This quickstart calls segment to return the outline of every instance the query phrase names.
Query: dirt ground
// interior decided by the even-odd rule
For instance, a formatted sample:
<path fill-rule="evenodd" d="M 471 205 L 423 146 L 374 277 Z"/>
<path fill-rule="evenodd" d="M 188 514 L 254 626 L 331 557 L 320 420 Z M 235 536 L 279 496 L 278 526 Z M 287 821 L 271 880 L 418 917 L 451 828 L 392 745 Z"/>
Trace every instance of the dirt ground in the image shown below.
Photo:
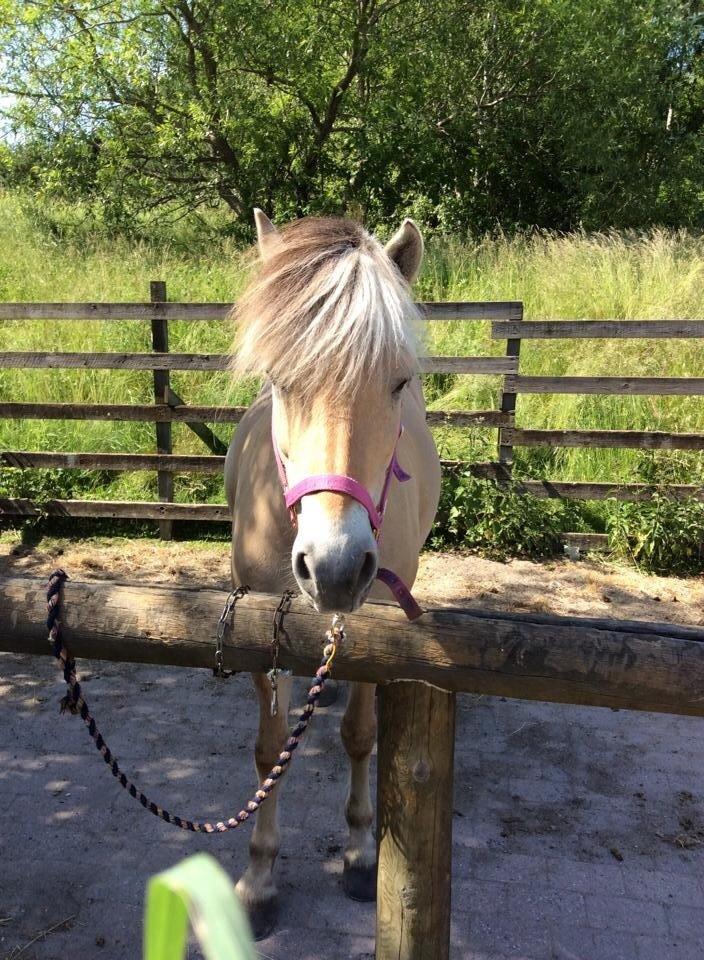
<path fill-rule="evenodd" d="M 517 560 L 501 563 L 476 557 L 455 554 L 427 553 L 422 556 L 415 592 L 427 603 L 478 606 L 495 609 L 700 624 L 704 609 L 704 578 L 681 579 L 643 575 L 634 568 L 613 564 L 593 553 L 576 562 L 560 559 L 545 563 Z M 229 544 L 116 539 L 67 540 L 46 538 L 35 546 L 25 546 L 7 535 L 0 542 L 0 575 L 23 572 L 44 574 L 53 566 L 62 565 L 73 578 L 131 580 L 136 574 L 145 581 L 229 588 Z"/>
<path fill-rule="evenodd" d="M 701 719 L 536 703 L 468 695 L 458 698 L 454 815 L 452 957 L 467 960 L 698 960 L 704 957 L 704 724 Z M 0 960 L 64 960 L 68 955 L 103 960 L 140 960 L 144 890 L 148 877 L 196 851 L 209 851 L 235 879 L 246 863 L 247 838 L 238 833 L 215 838 L 187 835 L 147 815 L 113 782 L 78 721 L 56 711 L 62 688 L 53 660 L 0 654 Z M 252 789 L 252 749 L 257 721 L 251 682 L 244 674 L 223 683 L 204 671 L 89 662 L 78 664 L 89 703 L 110 746 L 144 789 L 177 813 L 214 818 L 230 813 Z M 287 779 L 282 798 L 282 849 L 277 871 L 282 907 L 277 932 L 257 945 L 259 960 L 370 960 L 374 954 L 374 905 L 347 901 L 340 887 L 347 767 L 338 732 L 345 696 L 343 684 L 339 702 L 318 712 Z M 472 557 L 424 555 L 416 593 L 428 603 L 694 623 L 702 623 L 704 581 L 648 577 L 593 557 L 578 561 L 492 563 Z M 119 578 L 226 587 L 229 546 L 139 540 L 43 541 L 30 548 L 7 536 L 0 540 L 0 577 L 27 572 L 44 576 L 60 564 L 76 579 Z M 295 681 L 294 711 L 304 695 L 304 682 Z M 191 944 L 188 960 L 200 960 L 200 951 Z"/>

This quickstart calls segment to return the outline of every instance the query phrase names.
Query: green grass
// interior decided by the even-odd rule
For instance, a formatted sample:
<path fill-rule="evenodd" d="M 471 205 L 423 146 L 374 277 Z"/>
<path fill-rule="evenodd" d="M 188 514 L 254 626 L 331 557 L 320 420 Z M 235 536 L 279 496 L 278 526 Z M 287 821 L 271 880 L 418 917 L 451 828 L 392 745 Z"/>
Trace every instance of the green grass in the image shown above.
<path fill-rule="evenodd" d="M 602 234 L 499 236 L 462 240 L 431 238 L 417 292 L 419 300 L 523 299 L 526 318 L 689 318 L 702 316 L 701 293 L 704 288 L 704 239 L 682 232 L 653 231 L 644 235 Z M 81 222 L 78 208 L 43 209 L 21 197 L 0 193 L 0 300 L 147 300 L 150 279 L 165 279 L 170 300 L 235 300 L 246 279 L 248 257 L 232 240 L 187 223 L 168 235 L 155 231 L 152 241 L 108 237 Z M 704 346 L 696 341 L 524 341 L 520 372 L 530 374 L 701 376 L 704 369 Z M 704 431 L 704 398 L 534 395 L 518 398 L 517 424 L 526 427 Z M 704 482 L 701 454 L 664 451 L 531 449 L 517 453 L 518 475 L 580 480 Z M 151 374 L 119 371 L 5 371 L 0 371 L 0 398 L 7 400 L 121 403 L 153 402 Z M 0 421 L 0 447 L 7 449 L 153 452 L 154 425 L 134 423 Z M 7 322 L 0 327 L 0 350 L 146 351 L 150 346 L 148 325 L 143 323 Z M 0 492 L 133 499 L 155 499 L 157 482 L 152 474 L 4 471 Z M 427 390 L 431 409 L 496 407 L 500 386 L 499 377 L 428 377 Z M 429 325 L 428 353 L 501 355 L 505 343 L 491 341 L 488 321 Z M 232 383 L 225 374 L 173 373 L 172 386 L 190 403 L 248 402 L 255 385 Z M 219 323 L 170 324 L 170 349 L 187 352 L 224 352 L 232 332 Z M 436 435 L 442 455 L 480 460 L 496 457 L 496 431 L 441 430 Z M 176 479 L 177 499 L 221 500 L 220 478 L 183 476 Z M 206 452 L 185 425 L 174 424 L 174 452 Z M 588 507 L 589 522 L 603 528 L 610 508 L 604 504 Z M 227 441 L 231 428 L 221 424 L 216 431 Z"/>

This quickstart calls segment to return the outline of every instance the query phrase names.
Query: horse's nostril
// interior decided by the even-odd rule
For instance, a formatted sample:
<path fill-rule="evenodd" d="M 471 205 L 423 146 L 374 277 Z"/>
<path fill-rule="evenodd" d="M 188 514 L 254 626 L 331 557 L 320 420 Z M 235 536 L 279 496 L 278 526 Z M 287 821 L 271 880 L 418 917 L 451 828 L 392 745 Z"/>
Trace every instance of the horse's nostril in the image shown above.
<path fill-rule="evenodd" d="M 371 551 L 367 551 L 364 558 L 360 571 L 359 578 L 359 582 L 360 586 L 366 586 L 373 578 L 376 572 L 377 561 L 375 553 Z"/>
<path fill-rule="evenodd" d="M 301 552 L 296 555 L 294 563 L 294 574 L 301 580 L 307 581 L 311 579 L 311 574 L 305 558 L 306 555 L 302 552 Z"/>

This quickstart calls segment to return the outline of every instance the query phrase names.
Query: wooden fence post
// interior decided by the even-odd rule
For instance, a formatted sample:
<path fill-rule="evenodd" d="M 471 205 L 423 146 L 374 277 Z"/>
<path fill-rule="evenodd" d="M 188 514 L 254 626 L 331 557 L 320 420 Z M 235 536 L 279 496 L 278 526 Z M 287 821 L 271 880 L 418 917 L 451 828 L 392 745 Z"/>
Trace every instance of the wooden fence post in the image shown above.
<path fill-rule="evenodd" d="M 516 396 L 515 375 L 504 375 L 502 390 L 501 403 L 501 411 L 510 415 L 511 421 L 509 427 L 500 427 L 498 441 L 498 458 L 500 463 L 506 467 L 510 478 L 513 466 L 513 447 L 512 434 L 515 423 Z M 520 357 L 521 337 L 507 338 L 506 351 L 506 357 L 515 357 L 518 363 Z M 523 303 L 520 307 L 515 316 L 510 317 L 512 321 L 523 322 Z"/>
<path fill-rule="evenodd" d="M 378 867 L 376 945 L 376 960 L 448 960 L 450 935 L 453 788 L 455 722 L 455 694 L 418 682 L 391 682 L 379 688 L 378 804 Z"/>
<path fill-rule="evenodd" d="M 164 317 L 151 319 L 152 347 L 154 352 L 165 353 L 169 352 L 168 337 L 168 320 Z M 165 404 L 169 402 L 170 380 L 169 370 L 156 370 L 153 372 L 155 404 Z M 172 454 L 172 431 L 170 422 L 156 422 L 156 441 L 158 454 Z M 173 502 L 173 472 L 157 471 L 159 501 L 164 502 Z M 166 285 L 165 281 L 150 281 L 150 298 L 152 303 L 166 302 L 167 298 Z M 172 540 L 173 520 L 159 520 L 160 537 L 164 540 Z"/>

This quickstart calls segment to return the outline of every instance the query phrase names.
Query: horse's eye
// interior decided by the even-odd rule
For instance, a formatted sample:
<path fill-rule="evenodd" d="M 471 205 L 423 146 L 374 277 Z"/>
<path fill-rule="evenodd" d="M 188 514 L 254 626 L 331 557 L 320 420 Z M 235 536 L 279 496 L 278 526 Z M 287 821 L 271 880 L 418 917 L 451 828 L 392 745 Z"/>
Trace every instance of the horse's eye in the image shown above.
<path fill-rule="evenodd" d="M 391 394 L 395 397 L 398 397 L 406 386 L 410 381 L 410 378 L 405 378 L 399 382 L 393 390 Z"/>

